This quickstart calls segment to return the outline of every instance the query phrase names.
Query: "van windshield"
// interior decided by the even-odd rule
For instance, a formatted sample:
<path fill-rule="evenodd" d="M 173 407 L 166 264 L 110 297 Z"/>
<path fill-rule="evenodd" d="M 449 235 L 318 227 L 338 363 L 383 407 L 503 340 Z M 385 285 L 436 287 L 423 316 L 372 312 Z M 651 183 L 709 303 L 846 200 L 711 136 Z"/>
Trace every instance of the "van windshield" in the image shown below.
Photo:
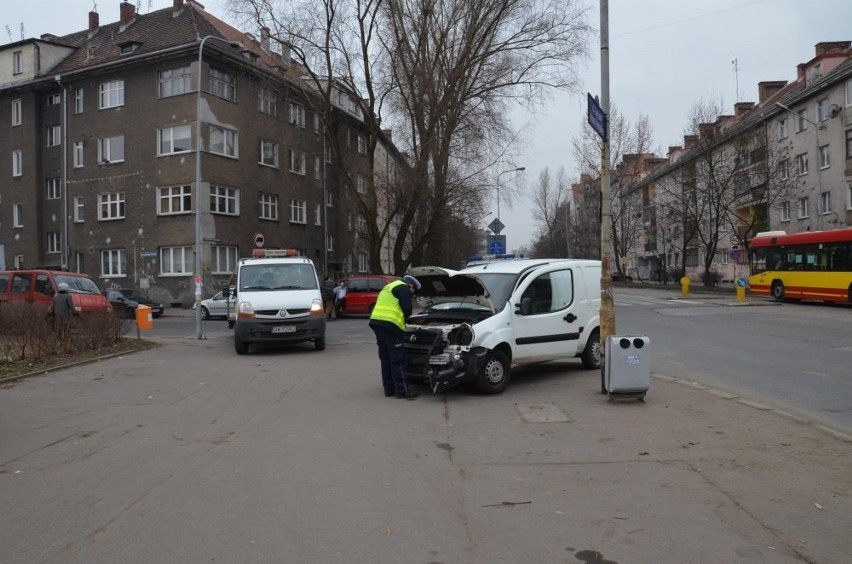
<path fill-rule="evenodd" d="M 317 281 L 312 264 L 260 264 L 258 265 L 245 265 L 240 270 L 239 291 L 298 290 L 310 290 L 318 288 Z"/>
<path fill-rule="evenodd" d="M 55 281 L 57 286 L 61 283 L 66 283 L 69 287 L 70 292 L 88 293 L 95 294 L 100 294 L 100 290 L 96 284 L 92 279 L 81 276 L 55 275 Z"/>
<path fill-rule="evenodd" d="M 476 277 L 484 283 L 489 294 L 491 301 L 498 311 L 504 308 L 515 286 L 518 276 L 517 274 L 507 273 L 476 273 Z"/>

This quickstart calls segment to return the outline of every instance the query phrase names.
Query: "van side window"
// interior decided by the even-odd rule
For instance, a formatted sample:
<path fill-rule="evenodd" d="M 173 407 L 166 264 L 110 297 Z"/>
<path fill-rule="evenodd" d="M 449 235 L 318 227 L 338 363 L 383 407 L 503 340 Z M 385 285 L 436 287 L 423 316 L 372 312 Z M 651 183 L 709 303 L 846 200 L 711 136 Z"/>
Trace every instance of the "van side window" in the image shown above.
<path fill-rule="evenodd" d="M 29 292 L 31 285 L 32 274 L 17 274 L 13 275 L 12 286 L 12 293 L 25 293 Z"/>
<path fill-rule="evenodd" d="M 4 293 L 7 291 L 8 285 L 8 277 L 6 276 L 0 276 L 0 293 Z"/>
<path fill-rule="evenodd" d="M 348 284 L 347 292 L 357 293 L 358 292 L 367 292 L 368 288 L 366 280 L 350 280 Z"/>
<path fill-rule="evenodd" d="M 48 277 L 46 274 L 38 274 L 36 277 L 36 291 L 45 295 L 50 296 L 54 293 Z"/>
<path fill-rule="evenodd" d="M 521 297 L 522 302 L 525 298 L 531 299 L 531 315 L 540 314 L 558 311 L 567 307 L 573 301 L 573 282 L 571 270 L 563 270 L 542 275 L 533 280 L 523 293 Z"/>
<path fill-rule="evenodd" d="M 385 280 L 374 279 L 370 279 L 368 282 L 369 291 L 377 292 L 381 291 L 386 284 Z"/>

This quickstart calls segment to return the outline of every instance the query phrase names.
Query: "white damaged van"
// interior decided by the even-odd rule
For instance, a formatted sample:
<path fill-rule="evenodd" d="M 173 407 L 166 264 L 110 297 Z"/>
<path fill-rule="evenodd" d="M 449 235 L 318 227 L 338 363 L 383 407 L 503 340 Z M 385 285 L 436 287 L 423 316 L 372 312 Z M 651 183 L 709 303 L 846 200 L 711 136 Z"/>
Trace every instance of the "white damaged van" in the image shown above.
<path fill-rule="evenodd" d="M 285 250 L 280 257 L 269 258 L 273 253 L 267 252 L 264 258 L 243 258 L 238 261 L 233 291 L 235 295 L 235 317 L 233 321 L 235 351 L 239 354 L 247 354 L 250 344 L 280 344 L 313 341 L 315 350 L 325 350 L 326 317 L 323 306 L 318 278 L 313 262 L 305 257 L 288 255 Z"/>
<path fill-rule="evenodd" d="M 560 259 L 524 259 L 495 261 L 455 271 L 436 267 L 411 268 L 409 272 L 421 282 L 422 287 L 416 296 L 422 309 L 407 320 L 404 340 L 407 362 L 407 378 L 411 381 L 423 381 L 434 393 L 471 381 L 482 393 L 501 393 L 509 383 L 512 365 L 578 357 L 586 369 L 600 369 L 601 357 L 599 326 L 601 262 L 592 260 Z"/>

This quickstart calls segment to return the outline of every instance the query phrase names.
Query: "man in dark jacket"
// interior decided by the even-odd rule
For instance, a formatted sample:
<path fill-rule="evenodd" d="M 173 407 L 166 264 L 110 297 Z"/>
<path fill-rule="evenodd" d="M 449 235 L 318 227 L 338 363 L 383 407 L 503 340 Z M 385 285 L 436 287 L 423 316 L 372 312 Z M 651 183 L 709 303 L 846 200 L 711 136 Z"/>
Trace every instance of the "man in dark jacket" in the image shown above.
<path fill-rule="evenodd" d="M 70 324 L 76 312 L 72 297 L 69 292 L 69 287 L 67 283 L 62 282 L 58 284 L 58 291 L 54 294 L 48 315 L 54 319 L 55 325 L 60 339 L 66 339 L 70 330 Z"/>
<path fill-rule="evenodd" d="M 403 280 L 395 280 L 384 286 L 380 292 L 370 318 L 369 325 L 376 335 L 385 397 L 412 400 L 419 394 L 409 391 L 405 378 L 406 364 L 403 341 L 405 321 L 412 313 L 412 295 L 421 288 L 420 282 L 412 276 L 406 275 Z"/>

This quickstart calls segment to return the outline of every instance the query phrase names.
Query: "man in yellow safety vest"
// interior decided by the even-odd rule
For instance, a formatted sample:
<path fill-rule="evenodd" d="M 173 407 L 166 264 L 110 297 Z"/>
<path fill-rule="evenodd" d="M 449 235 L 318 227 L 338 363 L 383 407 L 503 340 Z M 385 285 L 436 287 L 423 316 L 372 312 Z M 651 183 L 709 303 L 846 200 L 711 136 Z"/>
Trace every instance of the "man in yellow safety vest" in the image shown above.
<path fill-rule="evenodd" d="M 401 280 L 395 280 L 384 286 L 380 292 L 370 318 L 369 325 L 376 335 L 385 397 L 394 397 L 399 399 L 414 400 L 419 395 L 409 390 L 405 378 L 406 364 L 403 341 L 405 321 L 412 313 L 412 295 L 421 288 L 420 282 L 411 275 L 407 275 Z"/>

